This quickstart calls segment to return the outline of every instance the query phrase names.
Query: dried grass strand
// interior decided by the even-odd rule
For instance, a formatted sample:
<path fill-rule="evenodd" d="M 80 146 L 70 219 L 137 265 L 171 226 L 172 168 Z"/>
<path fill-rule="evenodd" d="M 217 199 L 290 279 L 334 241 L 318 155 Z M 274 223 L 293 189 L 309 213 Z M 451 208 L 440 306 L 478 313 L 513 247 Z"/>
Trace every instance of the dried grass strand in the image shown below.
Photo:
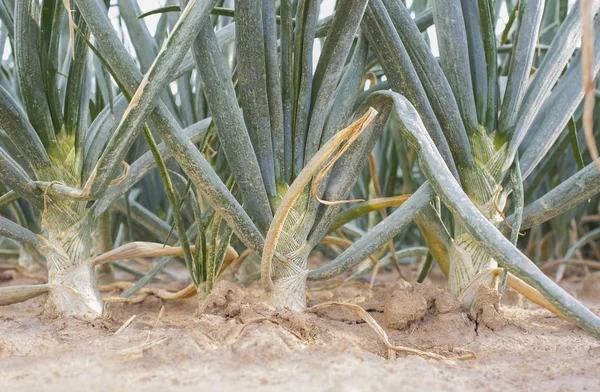
<path fill-rule="evenodd" d="M 115 332 L 113 336 L 116 336 L 125 330 L 126 328 L 130 326 L 137 316 L 137 315 L 134 314 Z"/>

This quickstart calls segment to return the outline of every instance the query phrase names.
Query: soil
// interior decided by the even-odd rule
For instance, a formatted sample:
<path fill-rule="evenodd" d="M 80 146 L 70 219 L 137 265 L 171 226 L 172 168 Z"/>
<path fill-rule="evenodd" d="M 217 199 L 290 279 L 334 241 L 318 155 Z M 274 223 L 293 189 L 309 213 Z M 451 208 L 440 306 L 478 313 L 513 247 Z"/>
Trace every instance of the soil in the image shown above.
<path fill-rule="evenodd" d="M 327 391 L 414 390 L 567 391 L 598 390 L 600 383 L 600 343 L 579 329 L 531 303 L 509 290 L 500 304 L 494 294 L 480 290 L 480 307 L 469 313 L 462 311 L 458 303 L 441 287 L 444 281 L 435 275 L 423 285 L 394 282 L 394 273 L 380 275 L 381 281 L 370 288 L 368 282 L 353 283 L 330 289 L 309 290 L 309 306 L 328 301 L 347 302 L 360 305 L 383 327 L 392 343 L 455 358 L 472 350 L 477 359 L 461 360 L 435 360 L 398 352 L 396 359 L 389 360 L 387 347 L 373 329 L 351 310 L 334 306 L 312 312 L 277 311 L 261 300 L 260 287 L 255 283 L 246 289 L 222 280 L 200 307 L 197 298 L 166 302 L 152 295 L 140 304 L 107 303 L 104 318 L 93 322 L 51 318 L 43 313 L 43 297 L 23 303 L 0 308 L 0 391 L 99 391 L 298 390 Z M 568 278 L 563 286 L 595 312 L 600 313 L 600 274 Z M 36 282 L 17 276 L 0 283 L 6 285 Z M 119 295 L 119 290 L 104 295 Z M 135 315 L 134 320 L 122 328 Z"/>

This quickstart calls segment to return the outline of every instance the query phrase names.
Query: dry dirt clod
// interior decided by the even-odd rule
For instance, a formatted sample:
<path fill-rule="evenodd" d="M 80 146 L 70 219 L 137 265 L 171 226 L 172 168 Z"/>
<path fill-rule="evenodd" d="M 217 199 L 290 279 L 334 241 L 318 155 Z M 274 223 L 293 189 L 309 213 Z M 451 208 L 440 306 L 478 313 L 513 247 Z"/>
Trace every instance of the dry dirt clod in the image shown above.
<path fill-rule="evenodd" d="M 371 299 L 366 283 L 334 292 L 336 302 L 348 303 L 360 296 L 368 299 L 359 305 L 385 330 L 390 346 L 425 350 L 454 361 L 444 362 L 417 359 L 407 351 L 399 351 L 400 361 L 382 362 L 388 353 L 383 339 L 376 329 L 365 323 L 346 323 L 323 315 L 324 307 L 310 312 L 276 311 L 271 315 L 272 306 L 260 301 L 261 285 L 240 289 L 241 305 L 248 304 L 259 316 L 241 314 L 233 318 L 210 314 L 195 318 L 190 316 L 199 308 L 197 298 L 165 303 L 165 310 L 157 329 L 147 329 L 156 319 L 163 302 L 154 295 L 141 304 L 112 304 L 104 318 L 90 323 L 72 319 L 47 320 L 38 317 L 44 298 L 0 308 L 0 391 L 39 390 L 40 378 L 27 376 L 41 373 L 45 391 L 78 391 L 83 384 L 91 392 L 110 390 L 160 390 L 187 391 L 191 388 L 213 390 L 290 390 L 307 389 L 318 391 L 345 390 L 396 390 L 400 384 L 406 389 L 446 390 L 450 379 L 453 388 L 460 391 L 499 390 L 597 390 L 600 345 L 598 341 L 533 305 L 523 306 L 505 300 L 501 309 L 507 319 L 519 322 L 494 334 L 481 324 L 479 336 L 475 334 L 474 325 L 461 310 L 441 313 L 456 304 L 444 289 L 431 290 L 432 285 L 413 285 L 413 291 L 425 298 L 429 306 L 424 319 L 401 331 L 386 329 L 383 313 L 385 302 L 400 286 L 389 284 L 375 285 Z M 583 281 L 565 281 L 585 299 L 593 312 L 600 312 L 600 296 L 586 296 L 581 292 Z M 460 364 L 453 360 L 464 356 L 466 352 L 460 348 L 475 350 L 481 360 Z M 238 342 L 232 344 L 244 323 L 261 316 L 282 323 L 277 325 L 269 321 L 251 322 Z M 133 314 L 139 315 L 126 331 L 113 338 L 113 333 Z M 228 306 L 214 307 L 225 315 Z M 307 343 L 299 339 L 283 327 L 299 334 Z M 225 370 L 236 377 L 223 377 Z M 540 372 L 540 377 L 526 377 Z"/>
<path fill-rule="evenodd" d="M 298 332 L 303 338 L 310 341 L 317 336 L 321 329 L 321 325 L 318 320 L 315 320 L 315 316 L 309 313 L 289 311 L 284 311 L 279 314 L 279 318 L 284 321 L 287 326 L 291 329 Z"/>
<path fill-rule="evenodd" d="M 499 306 L 501 297 L 497 290 L 486 285 L 481 285 L 478 289 L 477 301 L 476 308 L 471 312 L 475 312 L 475 318 L 481 326 L 481 324 L 494 331 L 498 331 L 504 328 L 507 324 L 507 322 L 503 316 L 499 313 Z"/>
<path fill-rule="evenodd" d="M 19 351 L 18 350 L 14 345 L 10 345 L 7 343 L 1 338 L 0 339 L 0 358 L 4 358 L 9 357 L 15 353 Z"/>
<path fill-rule="evenodd" d="M 241 292 L 239 287 L 235 286 L 232 282 L 222 281 L 216 285 L 212 291 L 200 305 L 199 310 L 199 314 L 210 314 L 217 315 L 228 318 L 233 318 L 239 316 L 242 310 L 243 300 L 244 296 Z"/>
<path fill-rule="evenodd" d="M 227 319 L 234 319 L 242 323 L 245 323 L 253 319 L 261 317 L 272 318 L 276 316 L 278 312 L 276 308 L 269 303 L 260 300 L 258 296 L 250 295 L 237 285 L 227 281 L 222 281 L 217 284 L 209 295 L 203 300 L 201 300 L 198 315 L 217 315 Z"/>
<path fill-rule="evenodd" d="M 385 303 L 384 310 L 384 318 L 387 327 L 391 329 L 402 329 L 413 323 L 422 319 L 425 315 L 428 309 L 428 301 L 420 292 L 411 286 L 404 289 L 395 290 Z"/>
<path fill-rule="evenodd" d="M 436 289 L 437 292 L 435 296 L 435 309 L 438 314 L 443 314 L 460 311 L 462 306 L 461 302 L 448 291 L 443 289 Z"/>

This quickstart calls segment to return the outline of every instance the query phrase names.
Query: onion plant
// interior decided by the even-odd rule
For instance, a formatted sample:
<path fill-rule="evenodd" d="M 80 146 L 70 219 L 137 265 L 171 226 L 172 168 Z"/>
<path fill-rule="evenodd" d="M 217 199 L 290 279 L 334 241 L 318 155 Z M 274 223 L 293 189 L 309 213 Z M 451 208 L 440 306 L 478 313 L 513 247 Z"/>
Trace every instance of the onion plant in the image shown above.
<path fill-rule="evenodd" d="M 495 28 L 496 15 L 491 2 L 432 1 L 433 12 L 440 53 L 438 63 L 403 3 L 391 0 L 369 1 L 361 27 L 378 59 L 392 92 L 372 92 L 365 102 L 387 100 L 395 108 L 397 125 L 396 132 L 409 142 L 417 153 L 423 175 L 428 181 L 388 219 L 406 209 L 412 198 L 420 197 L 418 209 L 403 213 L 418 224 L 433 256 L 449 277 L 449 290 L 471 305 L 475 291 L 472 286 L 497 273 L 497 262 L 538 289 L 559 311 L 598 336 L 598 318 L 574 302 L 503 237 L 494 227 L 507 228 L 514 243 L 520 230 L 539 224 L 572 208 L 598 193 L 599 173 L 592 162 L 562 184 L 523 209 L 523 181 L 535 168 L 561 134 L 581 103 L 585 90 L 582 81 L 582 54 L 575 49 L 582 32 L 580 4 L 576 3 L 560 22 L 555 36 L 532 76 L 532 65 L 545 1 L 519 1 L 517 28 L 505 69 L 507 75 L 506 90 L 502 97 L 498 88 L 504 76 L 499 73 Z M 328 278 L 359 262 L 376 247 L 370 245 L 375 237 L 379 246 L 397 234 L 403 227 L 387 228 L 384 221 L 331 263 L 309 274 L 314 279 Z M 454 216 L 454 224 L 449 231 L 429 203 L 437 195 Z M 508 196 L 512 193 L 516 212 L 506 220 L 502 214 Z M 600 48 L 595 47 L 593 74 L 597 73 Z M 598 12 L 599 2 L 592 2 L 592 14 Z M 427 134 L 436 147 L 428 152 L 430 145 Z M 596 33 L 600 25 L 594 20 Z"/>
<path fill-rule="evenodd" d="M 94 270 L 96 265 L 129 258 L 156 256 L 183 256 L 190 270 L 194 285 L 205 290 L 206 283 L 210 287 L 224 260 L 230 261 L 236 254 L 229 245 L 229 229 L 220 229 L 220 219 L 211 208 L 199 213 L 201 202 L 193 198 L 195 210 L 188 228 L 180 208 L 185 186 L 177 183 L 179 174 L 169 171 L 164 162 L 172 155 L 163 144 L 158 145 L 151 130 L 145 124 L 134 125 L 136 132 L 131 131 L 129 100 L 135 100 L 127 89 L 121 88 L 117 94 L 102 56 L 92 60 L 93 48 L 89 29 L 75 3 L 72 9 L 65 9 L 62 0 L 29 1 L 3 2 L 2 29 L 12 48 L 0 83 L 0 127 L 2 134 L 0 153 L 0 178 L 6 191 L 0 199 L 0 206 L 10 206 L 14 220 L 0 216 L 0 234 L 23 244 L 22 250 L 38 253 L 45 260 L 48 273 L 48 284 L 4 287 L 0 291 L 0 304 L 10 304 L 48 292 L 47 307 L 61 316 L 93 318 L 102 315 L 103 307 Z M 122 202 L 122 197 L 157 165 L 165 186 L 149 191 L 167 194 L 176 231 L 172 235 L 166 222 L 142 206 L 129 206 L 136 201 L 125 199 L 127 215 L 150 230 L 160 242 L 132 242 L 113 250 L 108 213 Z M 185 106 L 193 102 L 180 92 L 180 105 L 163 86 L 159 91 L 177 118 L 178 135 L 191 145 L 208 140 L 210 121 L 182 115 Z M 174 45 L 209 17 L 210 7 L 206 3 L 185 13 L 174 27 L 164 45 Z M 153 58 L 139 56 L 141 68 L 156 66 Z M 22 210 L 30 206 L 36 211 L 27 219 Z M 96 3 L 106 19 L 108 10 L 103 2 Z M 137 136 L 143 130 L 147 149 Z M 136 7 L 128 2 L 135 23 Z M 163 242 L 178 242 L 177 246 L 163 246 Z M 172 74 L 172 81 L 182 77 L 182 73 Z M 122 12 L 125 21 L 131 21 L 127 12 Z M 146 195 L 151 200 L 160 201 L 160 197 Z M 131 136 L 126 142 L 122 141 L 124 133 Z M 196 247 L 190 244 L 188 237 L 195 239 Z M 180 129 L 180 121 L 190 127 Z M 158 55 L 156 62 L 165 56 Z"/>
<path fill-rule="evenodd" d="M 579 107 L 585 91 L 582 81 L 582 56 L 576 45 L 583 33 L 578 2 L 563 17 L 533 76 L 532 69 L 545 4 L 564 4 L 560 1 L 520 0 L 509 48 L 496 46 L 497 1 L 435 0 L 415 3 L 416 17 L 400 0 L 359 0 L 338 3 L 333 16 L 319 21 L 320 0 L 249 0 L 232 3 L 215 0 L 183 0 L 155 12 L 163 14 L 154 38 L 145 31 L 134 1 L 118 2 L 129 32 L 135 36 L 136 61 L 109 20 L 104 3 L 97 0 L 71 0 L 78 12 L 70 27 L 77 24 L 75 50 L 92 51 L 122 93 L 122 112 L 96 159 L 85 164 L 86 126 L 56 128 L 52 84 L 45 88 L 42 70 L 38 78 L 21 78 L 19 85 L 27 115 L 12 109 L 14 128 L 29 125 L 28 134 L 5 130 L 29 162 L 34 174 L 28 173 L 6 151 L 1 179 L 15 195 L 26 199 L 45 214 L 44 228 L 61 228 L 43 239 L 7 220 L 2 220 L 2 234 L 39 248 L 38 242 L 68 249 L 91 249 L 84 241 L 92 230 L 87 219 L 95 219 L 131 187 L 149 164 L 131 164 L 128 174 L 115 182 L 119 168 L 143 131 L 161 172 L 181 246 L 164 252 L 183 255 L 197 287 L 214 280 L 221 268 L 225 245 L 232 234 L 250 251 L 261 258 L 261 279 L 266 298 L 279 308 L 302 309 L 306 307 L 306 281 L 335 278 L 386 246 L 396 257 L 394 238 L 414 219 L 431 255 L 449 277 L 449 290 L 471 305 L 476 286 L 500 275 L 518 290 L 600 338 L 600 319 L 549 279 L 514 246 L 519 232 L 575 207 L 600 191 L 600 174 L 591 163 L 542 197 L 524 207 L 523 181 L 551 148 Z M 360 185 L 374 147 L 381 139 L 410 157 L 393 156 L 406 179 L 416 159 L 425 182 L 409 197 L 385 197 L 379 188 L 377 200 L 348 200 Z M 399 206 L 332 261 L 311 272 L 307 268 L 308 255 L 332 231 L 365 212 Z M 207 160 L 193 136 L 180 126 L 197 120 L 166 89 L 175 78 L 190 76 L 193 70 L 197 83 L 194 90 L 210 115 L 203 124 L 216 135 L 217 160 Z M 184 225 L 172 180 L 187 184 L 196 201 L 194 232 Z M 440 54 L 439 62 L 421 31 L 435 23 Z M 172 178 L 162 162 L 171 155 L 183 171 Z M 598 72 L 600 44 L 595 45 L 593 74 Z M 508 197 L 513 199 L 514 214 L 504 218 Z M 365 90 L 363 83 L 374 75 L 385 75 Z M 78 218 L 63 222 L 65 211 L 75 211 Z M 25 298 L 35 290 L 26 286 L 17 294 Z M 17 44 L 24 34 L 16 23 L 14 35 Z M 88 259 L 96 263 L 113 259 L 109 255 Z M 15 45 L 15 57 L 24 56 L 23 46 Z M 312 58 L 317 42 L 322 46 L 318 59 Z M 438 198 L 454 219 L 444 217 Z M 155 135 L 165 144 L 162 150 L 152 141 Z M 196 249 L 190 247 L 190 234 L 196 234 Z M 166 39 L 162 35 L 171 20 L 172 29 Z M 592 1 L 593 15 L 600 7 L 600 1 Z M 371 183 L 378 168 L 371 164 Z M 211 212 L 199 210 L 205 201 Z M 16 67 L 32 67 L 32 60 Z M 231 19 L 210 17 L 211 12 Z M 505 93 L 498 87 L 506 79 Z M 31 9 L 37 1 L 25 1 Z M 42 163 L 41 151 L 49 157 Z"/>

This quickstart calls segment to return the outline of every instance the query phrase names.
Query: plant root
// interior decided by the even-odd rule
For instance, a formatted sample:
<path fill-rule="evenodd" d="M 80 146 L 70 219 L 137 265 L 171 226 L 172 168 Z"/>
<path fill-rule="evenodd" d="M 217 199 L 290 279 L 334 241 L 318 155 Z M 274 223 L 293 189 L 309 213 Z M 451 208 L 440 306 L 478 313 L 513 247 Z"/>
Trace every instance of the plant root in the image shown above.
<path fill-rule="evenodd" d="M 143 288 L 138 291 L 137 295 L 130 297 L 115 297 L 111 296 L 103 298 L 104 301 L 108 303 L 126 303 L 135 304 L 143 302 L 149 295 L 153 295 L 164 300 L 174 300 L 190 298 L 198 294 L 196 288 L 193 284 L 191 284 L 181 290 L 176 292 L 171 292 L 163 289 L 153 288 Z M 105 292 L 114 290 L 115 289 L 127 290 L 133 286 L 133 283 L 120 281 L 122 282 L 115 282 L 111 284 L 100 286 L 100 290 Z"/>
<path fill-rule="evenodd" d="M 474 352 L 467 350 L 460 349 L 464 354 L 454 357 L 447 357 L 435 353 L 423 351 L 417 349 L 401 346 L 396 346 L 391 343 L 387 334 L 377 322 L 368 312 L 358 305 L 350 303 L 331 301 L 315 305 L 306 310 L 312 312 L 321 309 L 333 306 L 340 306 L 348 308 L 356 313 L 361 318 L 372 328 L 385 344 L 388 350 L 388 359 L 395 359 L 396 352 L 401 352 L 437 360 L 460 360 L 475 359 L 476 355 Z"/>
<path fill-rule="evenodd" d="M 295 337 L 308 345 L 310 343 L 296 332 L 288 328 L 283 325 L 278 321 L 270 318 L 264 317 L 256 317 L 258 318 L 251 319 L 242 325 L 242 327 L 239 331 L 236 338 L 232 343 L 233 344 L 238 343 L 247 327 L 251 325 L 251 324 L 260 323 L 264 321 L 268 321 L 277 325 L 291 334 L 295 336 Z"/>

